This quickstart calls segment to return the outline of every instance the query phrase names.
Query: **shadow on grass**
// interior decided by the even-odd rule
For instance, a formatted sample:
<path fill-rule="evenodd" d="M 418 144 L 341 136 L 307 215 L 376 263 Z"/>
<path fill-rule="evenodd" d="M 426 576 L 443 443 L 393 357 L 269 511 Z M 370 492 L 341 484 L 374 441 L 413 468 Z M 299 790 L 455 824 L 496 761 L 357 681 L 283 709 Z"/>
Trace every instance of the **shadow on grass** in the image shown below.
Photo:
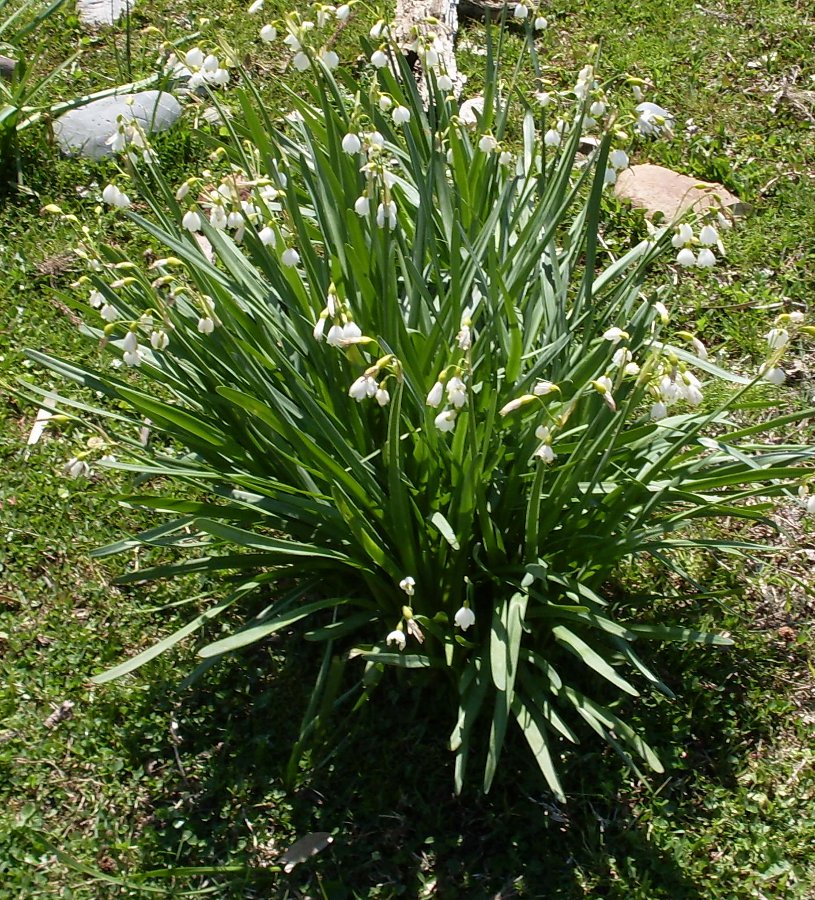
<path fill-rule="evenodd" d="M 758 647 L 741 652 L 672 648 L 660 651 L 659 671 L 670 673 L 677 701 L 647 698 L 628 709 L 631 725 L 643 729 L 666 763 L 666 774 L 642 783 L 587 733 L 584 744 L 564 758 L 562 770 L 569 803 L 563 806 L 545 789 L 518 735 L 509 739 L 493 791 L 486 797 L 478 790 L 481 760 L 472 758 L 470 786 L 460 798 L 453 794 L 453 758 L 446 748 L 453 713 L 440 707 L 434 686 L 388 678 L 349 728 L 342 725 L 343 741 L 326 764 L 301 773 L 296 789 L 286 792 L 281 778 L 318 663 L 294 636 L 290 646 L 268 646 L 226 661 L 181 698 L 179 767 L 168 744 L 164 757 L 166 791 L 156 799 L 142 842 L 145 869 L 182 865 L 243 864 L 247 871 L 222 885 L 223 897 L 564 897 L 630 897 L 635 886 L 640 897 L 694 900 L 711 894 L 683 869 L 676 845 L 652 839 L 649 822 L 656 815 L 670 818 L 679 834 L 685 825 L 706 818 L 704 783 L 731 784 L 756 740 L 768 733 L 752 705 L 763 665 Z M 288 875 L 270 870 L 288 846 L 311 832 L 330 832 L 334 843 Z M 139 734 L 132 734 L 129 748 L 135 762 L 145 762 Z M 155 691 L 171 713 L 172 686 L 164 684 Z"/>

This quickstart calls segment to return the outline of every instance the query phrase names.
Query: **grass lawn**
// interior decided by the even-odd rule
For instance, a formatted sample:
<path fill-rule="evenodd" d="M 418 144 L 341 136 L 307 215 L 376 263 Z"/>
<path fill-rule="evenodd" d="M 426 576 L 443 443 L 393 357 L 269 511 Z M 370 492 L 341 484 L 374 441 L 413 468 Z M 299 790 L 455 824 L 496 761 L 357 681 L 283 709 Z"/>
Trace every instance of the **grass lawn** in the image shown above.
<path fill-rule="evenodd" d="M 315 771 L 305 765 L 293 787 L 280 778 L 308 698 L 307 677 L 316 664 L 296 631 L 240 652 L 184 689 L 177 687 L 195 664 L 195 647 L 184 645 L 117 683 L 93 688 L 88 678 L 168 635 L 218 586 L 193 576 L 174 584 L 111 585 L 122 565 L 147 565 L 146 556 L 92 560 L 90 550 L 148 525 L 147 514 L 117 504 L 131 485 L 117 473 L 74 482 L 61 473 L 66 461 L 100 438 L 99 428 L 66 419 L 26 451 L 35 410 L 12 392 L 18 377 L 58 389 L 53 377 L 25 360 L 25 347 L 95 362 L 102 355 L 78 330 L 71 284 L 81 271 L 71 254 L 77 234 L 42 207 L 55 203 L 133 254 L 144 251 L 143 239 L 95 203 L 115 166 L 60 159 L 42 128 L 25 131 L 20 147 L 24 186 L 0 196 L 0 615 L 0 898 L 175 896 L 200 888 L 217 897 L 356 897 L 731 898 L 815 898 L 815 670 L 812 657 L 815 526 L 795 507 L 777 511 L 778 534 L 762 534 L 778 548 L 768 559 L 684 559 L 687 573 L 713 591 L 703 605 L 689 593 L 680 610 L 684 623 L 731 632 L 733 649 L 667 647 L 658 654 L 658 670 L 678 696 L 674 701 L 644 697 L 629 703 L 629 722 L 645 730 L 665 762 L 666 774 L 641 781 L 604 747 L 587 742 L 562 761 L 569 804 L 558 804 L 527 765 L 524 747 L 512 745 L 491 793 L 454 796 L 448 710 L 435 708 L 432 686 L 388 678 L 351 733 Z M 735 369 L 758 361 L 768 325 L 781 310 L 811 310 L 815 268 L 815 9 L 803 0 L 629 0 L 553 0 L 541 53 L 553 86 L 570 83 L 594 42 L 602 48 L 602 75 L 634 74 L 653 85 L 647 96 L 677 114 L 676 139 L 639 144 L 632 162 L 658 162 L 701 179 L 719 181 L 752 207 L 751 213 L 727 239 L 728 257 L 718 268 L 676 281 L 685 326 Z M 257 78 L 272 109 L 285 113 L 284 77 L 275 50 L 254 39 L 261 22 L 231 0 L 138 5 L 126 40 L 124 27 L 87 33 L 67 6 L 41 32 L 42 70 L 78 51 L 78 59 L 52 86 L 57 100 L 149 75 L 160 43 L 200 30 L 204 41 L 223 36 Z M 183 125 L 159 140 L 169 169 L 180 181 L 204 156 L 203 144 Z M 778 399 L 791 408 L 813 401 L 813 356 L 801 352 Z M 279 857 L 295 840 L 324 831 L 334 842 L 288 874 L 279 871 Z M 606 241 L 623 245 L 644 230 L 642 220 L 608 197 Z M 630 604 L 662 587 L 645 567 L 619 573 L 618 603 Z M 459 60 L 464 71 L 477 73 L 483 28 L 467 21 Z M 351 57 L 371 14 L 361 12 L 339 41 L 338 51 Z M 52 713 L 67 701 L 71 715 L 55 723 Z M 135 876 L 155 869 L 166 872 L 139 885 Z M 664 284 L 674 277 L 666 265 L 655 275 Z M 658 622 L 667 600 L 648 613 Z"/>

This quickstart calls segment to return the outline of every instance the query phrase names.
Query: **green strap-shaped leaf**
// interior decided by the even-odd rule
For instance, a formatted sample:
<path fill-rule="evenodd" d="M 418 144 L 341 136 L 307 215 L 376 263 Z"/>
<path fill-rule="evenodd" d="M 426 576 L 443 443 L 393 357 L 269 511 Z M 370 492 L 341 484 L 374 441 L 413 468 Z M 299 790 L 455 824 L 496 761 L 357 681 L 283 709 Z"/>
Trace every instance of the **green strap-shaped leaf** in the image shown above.
<path fill-rule="evenodd" d="M 639 624 L 627 625 L 629 631 L 635 636 L 650 639 L 664 641 L 700 643 L 715 646 L 733 646 L 734 641 L 727 636 L 711 632 L 703 632 L 679 626 Z"/>
<path fill-rule="evenodd" d="M 230 636 L 207 645 L 198 651 L 198 655 L 204 658 L 208 658 L 230 652 L 258 641 L 299 621 L 320 610 L 343 605 L 350 601 L 346 598 L 329 598 L 299 606 L 269 620 L 245 628 Z"/>
<path fill-rule="evenodd" d="M 540 712 L 531 701 L 516 693 L 512 702 L 512 711 L 543 775 L 551 789 L 559 801 L 565 802 L 566 798 L 553 762 L 546 735 L 546 723 Z"/>
<path fill-rule="evenodd" d="M 609 732 L 613 730 L 616 735 L 638 753 L 654 771 L 660 773 L 664 772 L 664 767 L 655 752 L 634 729 L 607 708 L 597 703 L 569 686 L 564 686 L 562 696 L 569 700 L 584 719 L 597 733 L 614 745 Z"/>
<path fill-rule="evenodd" d="M 619 675 L 609 662 L 583 640 L 564 626 L 557 626 L 551 630 L 556 640 L 590 668 L 610 682 L 632 696 L 639 696 L 639 692 L 627 681 Z"/>
<path fill-rule="evenodd" d="M 195 519 L 194 527 L 226 542 L 249 548 L 262 550 L 272 553 L 278 553 L 284 557 L 292 557 L 301 556 L 330 559 L 342 564 L 357 568 L 363 568 L 358 562 L 348 555 L 327 548 L 295 541 L 275 538 L 229 525 L 209 519 Z"/>
<path fill-rule="evenodd" d="M 371 527 L 371 524 L 339 486 L 335 484 L 332 488 L 332 494 L 337 508 L 360 548 L 372 562 L 398 581 L 401 577 L 393 559 L 387 552 Z"/>
<path fill-rule="evenodd" d="M 349 653 L 349 659 L 359 657 L 382 664 L 400 668 L 430 668 L 435 666 L 431 659 L 423 654 L 414 654 L 377 649 L 354 648 Z"/>
<path fill-rule="evenodd" d="M 453 528 L 449 522 L 441 512 L 437 511 L 431 517 L 431 522 L 438 530 L 452 548 L 457 551 L 461 548 Z"/>
<path fill-rule="evenodd" d="M 108 682 L 131 672 L 145 664 L 199 629 L 205 624 L 216 617 L 238 600 L 242 598 L 257 587 L 255 583 L 251 585 L 244 586 L 175 632 L 129 660 L 92 678 L 93 683 L 100 684 Z"/>
<path fill-rule="evenodd" d="M 502 749 L 510 710 L 514 693 L 514 685 L 517 673 L 523 630 L 523 624 L 528 598 L 525 592 L 516 592 L 494 613 L 490 641 L 490 666 L 493 683 L 496 688 L 496 698 L 484 776 L 484 791 L 489 792 L 495 773 Z"/>

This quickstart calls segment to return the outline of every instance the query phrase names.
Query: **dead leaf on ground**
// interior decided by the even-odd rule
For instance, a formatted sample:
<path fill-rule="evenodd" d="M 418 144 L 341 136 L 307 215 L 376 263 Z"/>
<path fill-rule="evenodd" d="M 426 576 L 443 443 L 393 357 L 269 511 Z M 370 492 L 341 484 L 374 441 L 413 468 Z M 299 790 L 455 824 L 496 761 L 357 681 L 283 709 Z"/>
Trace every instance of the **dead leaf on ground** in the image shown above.
<path fill-rule="evenodd" d="M 328 832 L 316 832 L 308 835 L 294 843 L 280 858 L 286 874 L 290 873 L 295 867 L 323 850 L 333 842 L 333 838 Z"/>
<path fill-rule="evenodd" d="M 73 715 L 73 708 L 75 704 L 71 701 L 63 701 L 59 706 L 55 706 L 54 710 L 44 721 L 45 728 L 53 729 L 62 722 L 70 719 Z"/>

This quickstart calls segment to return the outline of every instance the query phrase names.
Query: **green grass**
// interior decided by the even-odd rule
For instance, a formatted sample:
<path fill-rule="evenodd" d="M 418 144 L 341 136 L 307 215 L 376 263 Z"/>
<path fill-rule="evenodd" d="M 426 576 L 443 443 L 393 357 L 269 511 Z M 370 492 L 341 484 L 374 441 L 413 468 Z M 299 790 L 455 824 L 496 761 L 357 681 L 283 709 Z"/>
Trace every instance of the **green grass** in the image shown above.
<path fill-rule="evenodd" d="M 445 711 L 434 708 L 432 689 L 417 682 L 388 684 L 364 712 L 359 728 L 315 771 L 304 768 L 294 789 L 284 790 L 280 776 L 306 700 L 301 674 L 311 663 L 295 632 L 240 654 L 181 692 L 175 688 L 194 663 L 194 647 L 183 648 L 116 684 L 93 689 L 88 676 L 142 649 L 183 621 L 189 607 L 160 608 L 214 589 L 207 583 L 121 588 L 110 585 L 114 570 L 89 559 L 90 549 L 144 524 L 144 516 L 119 507 L 115 497 L 128 486 L 109 475 L 90 484 L 64 480 L 61 466 L 95 434 L 89 426 L 65 423 L 24 454 L 34 410 L 7 393 L 0 409 L 0 720 L 0 898 L 149 896 L 55 862 L 38 833 L 82 864 L 114 879 L 169 866 L 242 866 L 243 872 L 213 876 L 216 897 L 417 897 L 802 898 L 815 896 L 815 804 L 811 600 L 812 523 L 786 511 L 796 548 L 740 571 L 737 561 L 683 560 L 689 575 L 715 589 L 716 601 L 701 609 L 686 584 L 685 620 L 730 631 L 738 642 L 732 651 L 664 649 L 657 665 L 679 697 L 673 702 L 642 698 L 629 713 L 663 755 L 668 775 L 645 784 L 589 742 L 563 761 L 570 804 L 561 808 L 520 764 L 522 747 L 508 747 L 508 763 L 490 795 L 453 797 Z M 786 107 L 770 113 L 774 86 L 799 66 L 799 86 L 812 88 L 815 21 L 805 4 L 775 0 L 734 0 L 698 6 L 689 0 L 557 3 L 543 44 L 552 83 L 569 83 L 593 42 L 602 44 L 604 75 L 636 74 L 654 83 L 652 98 L 678 114 L 677 140 L 638 145 L 633 160 L 663 163 L 702 179 L 719 180 L 753 206 L 753 214 L 728 239 L 728 261 L 710 274 L 682 278 L 676 290 L 687 325 L 737 367 L 758 360 L 767 324 L 781 308 L 806 308 L 815 282 L 815 145 L 812 128 Z M 112 168 L 58 160 L 43 131 L 29 131 L 22 145 L 26 189 L 0 198 L 0 380 L 47 378 L 23 361 L 24 346 L 94 360 L 98 350 L 80 336 L 62 304 L 77 273 L 63 257 L 75 243 L 74 233 L 39 209 L 55 202 L 122 244 L 141 251 L 143 243 L 76 190 L 106 183 Z M 169 2 L 136 8 L 129 64 L 121 28 L 87 36 L 68 11 L 47 28 L 44 67 L 81 48 L 81 66 L 56 86 L 59 99 L 150 73 L 160 36 L 175 41 L 207 15 L 206 35 L 222 33 L 245 55 L 275 110 L 285 111 L 275 51 L 253 40 L 257 21 L 227 0 L 179 5 Z M 313 830 L 332 833 L 332 846 L 287 876 L 273 870 L 282 850 Z M 171 169 L 181 178 L 203 151 L 183 128 L 162 141 Z M 621 574 L 617 602 L 636 604 L 661 591 L 645 567 Z M 641 221 L 609 200 L 608 240 L 624 242 L 643 229 Z M 780 400 L 791 405 L 813 392 L 811 364 L 801 349 L 797 373 Z M 63 701 L 74 701 L 73 717 L 48 730 L 43 721 Z M 205 882 L 187 875 L 165 884 L 171 897 Z M 680 136 L 690 117 L 699 129 L 691 139 Z M 467 38 L 477 45 L 482 30 L 470 24 Z M 181 742 L 174 748 L 170 722 L 177 721 Z M 462 63 L 475 68 L 479 58 L 462 52 Z"/>

